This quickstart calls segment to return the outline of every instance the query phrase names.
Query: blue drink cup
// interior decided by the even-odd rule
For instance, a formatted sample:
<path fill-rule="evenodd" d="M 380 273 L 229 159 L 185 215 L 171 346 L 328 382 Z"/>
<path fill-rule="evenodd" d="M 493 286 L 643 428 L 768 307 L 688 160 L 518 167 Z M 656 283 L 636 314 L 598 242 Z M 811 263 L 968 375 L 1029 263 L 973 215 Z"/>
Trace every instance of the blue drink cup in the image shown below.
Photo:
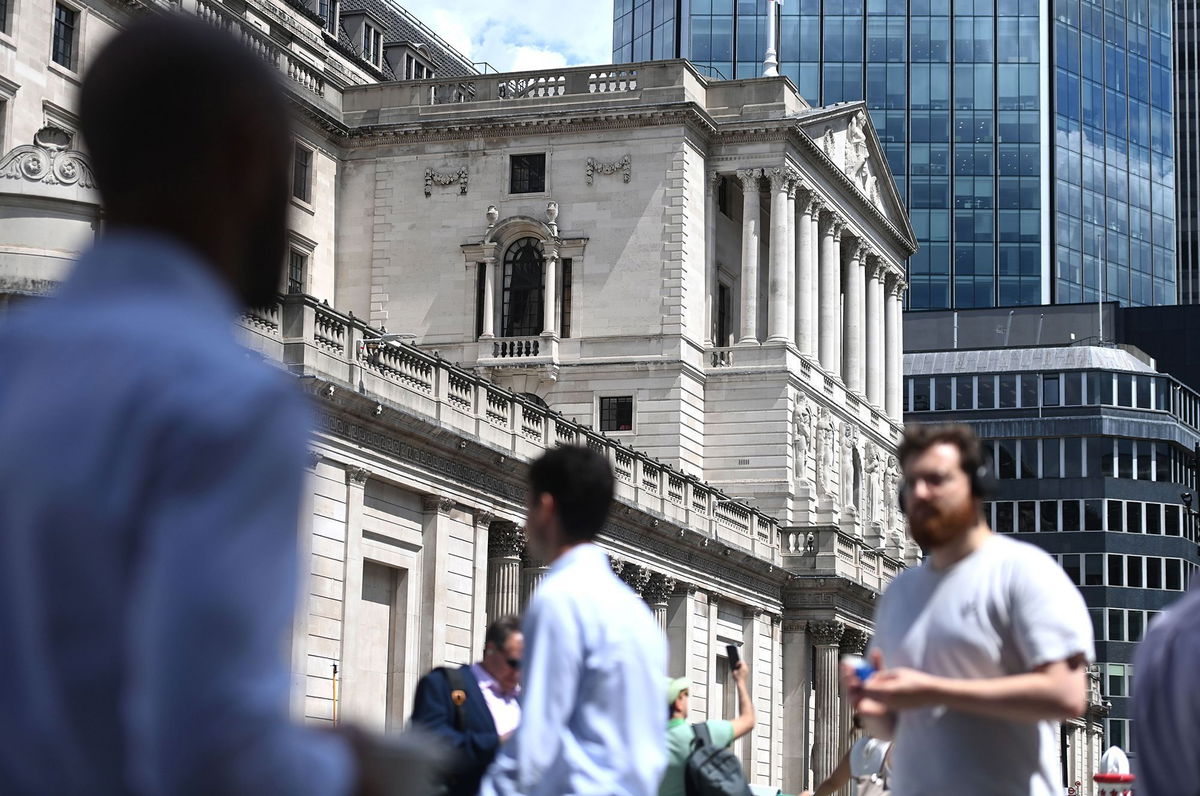
<path fill-rule="evenodd" d="M 851 667 L 861 681 L 865 681 L 875 673 L 874 666 L 860 655 L 844 655 L 841 660 L 842 664 Z"/>

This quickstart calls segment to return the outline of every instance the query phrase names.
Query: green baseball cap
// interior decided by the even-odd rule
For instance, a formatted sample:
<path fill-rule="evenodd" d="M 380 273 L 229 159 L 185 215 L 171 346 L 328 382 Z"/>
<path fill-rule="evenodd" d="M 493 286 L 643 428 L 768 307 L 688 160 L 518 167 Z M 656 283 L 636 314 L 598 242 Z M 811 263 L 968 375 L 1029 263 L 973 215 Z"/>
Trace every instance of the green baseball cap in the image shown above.
<path fill-rule="evenodd" d="M 681 677 L 677 678 L 667 678 L 667 687 L 668 705 L 673 705 L 679 696 L 684 691 L 689 690 L 690 684 L 687 678 Z"/>

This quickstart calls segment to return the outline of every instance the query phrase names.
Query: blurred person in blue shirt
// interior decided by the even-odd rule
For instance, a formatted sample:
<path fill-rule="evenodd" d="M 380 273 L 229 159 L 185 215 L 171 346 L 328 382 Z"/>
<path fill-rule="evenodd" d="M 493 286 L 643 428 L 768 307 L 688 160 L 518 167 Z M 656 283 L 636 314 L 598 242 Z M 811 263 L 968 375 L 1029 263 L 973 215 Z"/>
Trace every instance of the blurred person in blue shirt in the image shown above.
<path fill-rule="evenodd" d="M 524 620 L 522 719 L 513 738 L 503 746 L 484 781 L 481 793 L 487 796 L 655 796 L 667 761 L 665 735 L 667 718 L 662 708 L 662 684 L 667 656 L 661 631 L 645 603 L 613 574 L 606 553 L 593 543 L 608 515 L 613 497 L 613 476 L 606 458 L 586 447 L 566 446 L 550 451 L 532 464 L 525 530 L 535 557 L 552 563 L 533 597 Z"/>
<path fill-rule="evenodd" d="M 289 674 L 284 652 L 298 594 L 297 525 L 309 411 L 291 378 L 247 354 L 235 341 L 233 322 L 241 308 L 273 301 L 284 263 L 290 139 L 283 91 L 260 57 L 211 26 L 177 17 L 159 16 L 136 21 L 97 57 L 82 86 L 80 117 L 105 211 L 105 229 L 54 298 L 28 302 L 0 327 L 0 637 L 0 793 L 341 794 L 359 784 L 354 752 L 346 734 L 304 728 L 288 720 Z"/>

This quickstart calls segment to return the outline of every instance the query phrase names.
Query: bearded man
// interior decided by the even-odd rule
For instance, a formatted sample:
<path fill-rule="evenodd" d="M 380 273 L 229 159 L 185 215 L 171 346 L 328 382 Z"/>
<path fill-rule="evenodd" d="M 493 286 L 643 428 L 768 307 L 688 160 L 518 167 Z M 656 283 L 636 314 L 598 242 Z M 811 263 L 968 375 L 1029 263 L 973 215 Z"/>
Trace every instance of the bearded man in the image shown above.
<path fill-rule="evenodd" d="M 990 478 L 980 443 L 968 426 L 908 426 L 899 453 L 903 474 L 899 503 L 908 516 L 910 533 L 927 555 L 923 563 L 900 573 L 881 598 L 875 620 L 876 632 L 869 655 L 876 672 L 863 681 L 847 666 L 841 672 L 849 694 L 870 735 L 893 740 L 890 785 L 893 796 L 975 793 L 1044 796 L 1062 793 L 1056 722 L 1081 715 L 1086 707 L 1086 666 L 1094 656 L 1091 623 L 1082 596 L 1050 556 L 1035 546 L 994 534 L 982 514 Z"/>

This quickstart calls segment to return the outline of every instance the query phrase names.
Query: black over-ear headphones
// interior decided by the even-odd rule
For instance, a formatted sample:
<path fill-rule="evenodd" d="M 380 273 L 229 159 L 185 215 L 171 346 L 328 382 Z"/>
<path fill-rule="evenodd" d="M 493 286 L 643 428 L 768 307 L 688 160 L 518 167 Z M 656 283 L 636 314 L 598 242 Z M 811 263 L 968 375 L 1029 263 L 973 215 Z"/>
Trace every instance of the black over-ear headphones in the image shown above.
<path fill-rule="evenodd" d="M 985 500 L 993 496 L 996 491 L 996 480 L 990 462 L 990 458 L 985 455 L 984 460 L 975 471 L 968 474 L 972 493 L 975 498 Z M 898 492 L 897 500 L 900 511 L 906 514 L 906 506 L 908 486 L 902 479 Z"/>

